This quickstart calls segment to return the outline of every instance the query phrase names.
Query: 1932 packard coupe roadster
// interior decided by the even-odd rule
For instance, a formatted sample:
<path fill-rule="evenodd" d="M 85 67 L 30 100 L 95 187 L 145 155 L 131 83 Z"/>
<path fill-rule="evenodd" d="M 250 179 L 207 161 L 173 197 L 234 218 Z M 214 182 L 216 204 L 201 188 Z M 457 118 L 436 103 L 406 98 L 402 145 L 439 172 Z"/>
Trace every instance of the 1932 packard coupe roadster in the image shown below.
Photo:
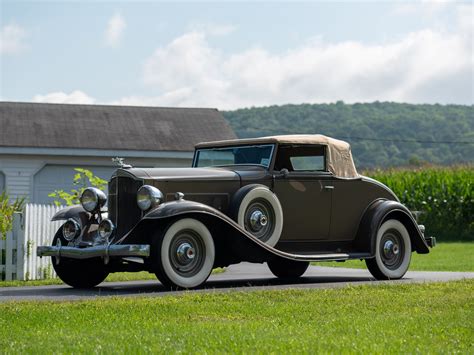
<path fill-rule="evenodd" d="M 110 272 L 144 270 L 154 273 L 162 284 L 170 288 L 194 288 L 204 283 L 214 268 L 242 262 L 266 263 L 274 275 L 281 278 L 295 278 L 303 275 L 311 261 L 342 261 L 350 259 L 365 259 L 368 269 L 376 279 L 398 279 L 404 276 L 409 266 L 412 252 L 427 254 L 436 240 L 424 236 L 424 227 L 417 224 L 410 211 L 402 205 L 392 191 L 381 183 L 357 173 L 348 143 L 320 135 L 288 135 L 197 144 L 191 168 L 154 168 L 146 169 L 123 166 L 114 173 L 108 185 L 108 195 L 95 188 L 86 188 L 81 197 L 81 205 L 66 208 L 58 212 L 52 219 L 66 221 L 54 236 L 52 246 L 38 246 L 38 256 L 51 256 L 55 272 L 67 284 L 77 288 L 92 287 L 102 282 Z"/>

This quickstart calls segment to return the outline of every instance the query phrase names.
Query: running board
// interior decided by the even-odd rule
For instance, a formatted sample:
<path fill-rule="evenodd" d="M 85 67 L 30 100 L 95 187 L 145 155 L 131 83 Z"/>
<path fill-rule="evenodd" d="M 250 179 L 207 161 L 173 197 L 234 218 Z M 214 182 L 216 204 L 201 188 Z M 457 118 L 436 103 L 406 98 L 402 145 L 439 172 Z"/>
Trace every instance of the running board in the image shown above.
<path fill-rule="evenodd" d="M 322 254 L 310 255 L 292 254 L 287 252 L 286 254 L 292 258 L 296 260 L 307 261 L 315 261 L 313 262 L 322 261 L 341 261 L 353 259 L 368 259 L 374 256 L 369 253 L 342 253 Z"/>

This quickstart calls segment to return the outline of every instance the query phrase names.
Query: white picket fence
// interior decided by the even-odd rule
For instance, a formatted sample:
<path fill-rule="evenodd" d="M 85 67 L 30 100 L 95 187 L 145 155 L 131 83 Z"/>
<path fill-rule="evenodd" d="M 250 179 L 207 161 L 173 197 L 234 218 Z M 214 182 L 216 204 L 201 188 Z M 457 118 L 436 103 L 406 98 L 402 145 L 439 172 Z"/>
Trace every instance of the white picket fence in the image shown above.
<path fill-rule="evenodd" d="M 23 213 L 15 214 L 13 224 L 13 230 L 7 233 L 7 237 L 0 241 L 0 279 L 9 280 L 33 280 L 54 277 L 55 274 L 51 264 L 51 258 L 47 257 L 39 258 L 36 253 L 36 247 L 40 245 L 51 245 L 53 237 L 63 222 L 59 221 L 51 222 L 51 217 L 64 206 L 58 207 L 51 205 L 27 204 Z"/>

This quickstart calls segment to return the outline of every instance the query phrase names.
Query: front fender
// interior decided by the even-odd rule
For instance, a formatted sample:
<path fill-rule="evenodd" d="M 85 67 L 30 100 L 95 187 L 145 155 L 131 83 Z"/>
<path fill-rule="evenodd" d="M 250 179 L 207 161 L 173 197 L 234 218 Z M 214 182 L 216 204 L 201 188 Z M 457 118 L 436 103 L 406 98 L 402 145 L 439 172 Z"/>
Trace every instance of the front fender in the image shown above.
<path fill-rule="evenodd" d="M 161 204 L 156 208 L 147 213 L 135 227 L 119 240 L 116 243 L 146 242 L 140 238 L 140 234 L 144 234 L 151 227 L 161 228 L 165 225 L 164 220 L 179 217 L 184 218 L 188 216 L 192 218 L 200 218 L 207 219 L 212 226 L 220 225 L 224 227 L 220 234 L 214 236 L 225 249 L 235 251 L 238 255 L 238 261 L 262 262 L 276 256 L 288 259 L 297 260 L 305 260 L 305 255 L 293 255 L 274 248 L 261 241 L 248 232 L 232 219 L 220 211 L 210 206 L 198 202 L 185 200 L 179 200 Z"/>
<path fill-rule="evenodd" d="M 66 219 L 74 218 L 82 221 L 83 220 L 89 220 L 91 214 L 85 210 L 84 209 L 81 205 L 73 205 L 60 210 L 52 217 L 51 221 L 68 220 Z"/>
<path fill-rule="evenodd" d="M 198 202 L 185 200 L 171 201 L 160 205 L 154 209 L 150 211 L 144 216 L 142 220 L 156 219 L 160 219 L 165 218 L 176 216 L 183 214 L 196 213 L 204 213 L 214 215 L 222 219 L 229 220 L 233 222 L 228 216 L 216 209 L 212 207 Z"/>
<path fill-rule="evenodd" d="M 360 223 L 355 242 L 355 246 L 358 251 L 370 252 L 371 255 L 375 255 L 376 237 L 379 228 L 384 221 L 390 218 L 399 220 L 406 228 L 410 236 L 413 249 L 420 254 L 425 254 L 429 253 L 429 248 L 421 231 L 409 210 L 403 205 L 396 201 L 380 199 L 373 202 L 367 209 L 364 214 Z"/>

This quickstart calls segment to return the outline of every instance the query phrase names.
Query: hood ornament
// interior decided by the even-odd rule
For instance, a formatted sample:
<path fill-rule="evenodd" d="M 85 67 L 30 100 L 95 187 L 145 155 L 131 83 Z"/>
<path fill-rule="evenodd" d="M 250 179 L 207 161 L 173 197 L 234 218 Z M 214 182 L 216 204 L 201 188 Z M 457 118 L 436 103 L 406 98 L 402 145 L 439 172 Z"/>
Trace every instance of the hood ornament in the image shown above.
<path fill-rule="evenodd" d="M 124 162 L 124 158 L 120 157 L 114 157 L 116 158 L 112 158 L 111 160 L 123 169 L 128 169 L 132 168 L 132 165 L 126 164 Z"/>

